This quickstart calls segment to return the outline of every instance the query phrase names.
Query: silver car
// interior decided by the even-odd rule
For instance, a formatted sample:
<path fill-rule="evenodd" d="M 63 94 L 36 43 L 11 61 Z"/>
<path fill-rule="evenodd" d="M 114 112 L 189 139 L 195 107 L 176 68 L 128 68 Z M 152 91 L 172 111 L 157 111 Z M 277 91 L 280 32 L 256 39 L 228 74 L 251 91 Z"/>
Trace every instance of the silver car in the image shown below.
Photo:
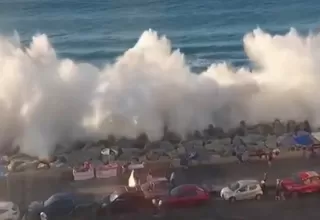
<path fill-rule="evenodd" d="M 263 192 L 258 181 L 256 180 L 239 180 L 227 186 L 222 189 L 220 195 L 224 200 L 228 200 L 231 202 L 235 202 L 236 200 L 240 200 L 253 199 L 260 200 L 263 194 Z"/>

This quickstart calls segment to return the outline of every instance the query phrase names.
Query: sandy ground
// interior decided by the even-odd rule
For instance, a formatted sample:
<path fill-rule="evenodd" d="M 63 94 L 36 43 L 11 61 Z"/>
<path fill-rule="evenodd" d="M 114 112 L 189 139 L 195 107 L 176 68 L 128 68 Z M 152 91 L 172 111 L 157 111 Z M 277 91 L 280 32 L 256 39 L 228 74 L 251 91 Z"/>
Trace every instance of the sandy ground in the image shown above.
<path fill-rule="evenodd" d="M 276 178 L 280 178 L 290 176 L 293 172 L 305 170 L 320 170 L 320 157 L 315 159 L 295 158 L 291 158 L 275 160 L 270 168 L 265 161 L 254 161 L 242 164 L 234 163 L 207 165 L 192 167 L 188 170 L 178 169 L 176 171 L 177 183 L 206 183 L 221 186 L 238 179 L 252 178 L 259 179 L 263 177 L 264 172 L 268 172 L 269 180 L 267 183 L 274 184 Z M 70 191 L 92 193 L 100 196 L 109 194 L 114 188 L 127 183 L 127 178 L 116 178 L 108 180 L 90 180 L 82 182 L 71 183 L 66 179 L 62 181 L 60 177 L 62 171 L 47 170 L 31 174 L 16 174 L 10 177 L 8 181 L 1 181 L 1 190 L 3 199 L 9 199 L 19 204 L 23 207 L 27 205 L 30 201 L 47 199 L 54 192 Z M 267 199 L 258 203 L 244 202 L 238 205 L 231 206 L 223 201 L 214 201 L 211 208 L 205 208 L 201 211 L 193 211 L 189 214 L 186 212 L 179 212 L 177 217 L 171 217 L 177 219 L 189 219 L 198 215 L 197 219 L 240 219 L 249 220 L 259 216 L 259 218 L 266 216 L 270 219 L 274 216 L 284 216 L 275 219 L 300 219 L 303 218 L 291 217 L 310 212 L 307 217 L 303 219 L 315 219 L 312 215 L 320 217 L 320 212 L 318 212 L 314 203 L 319 204 L 320 199 L 320 195 L 316 197 L 305 198 L 300 201 L 294 201 L 276 202 L 271 199 Z M 164 175 L 167 170 L 159 168 L 155 175 Z M 305 211 L 301 211 L 302 206 Z M 171 219 L 169 215 L 166 219 Z M 281 214 L 274 214 L 279 212 Z"/>

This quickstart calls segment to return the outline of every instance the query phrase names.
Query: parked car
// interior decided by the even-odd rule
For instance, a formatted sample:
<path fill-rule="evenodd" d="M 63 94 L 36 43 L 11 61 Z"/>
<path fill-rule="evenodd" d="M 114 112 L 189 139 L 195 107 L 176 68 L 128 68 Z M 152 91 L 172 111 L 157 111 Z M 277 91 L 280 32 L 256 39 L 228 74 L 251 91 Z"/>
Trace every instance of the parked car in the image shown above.
<path fill-rule="evenodd" d="M 223 188 L 220 193 L 221 198 L 222 198 L 231 202 L 236 202 L 234 201 L 240 200 L 253 199 L 260 200 L 263 194 L 263 192 L 259 183 L 259 181 L 255 180 L 239 180 Z"/>
<path fill-rule="evenodd" d="M 46 201 L 35 201 L 31 203 L 28 207 L 27 211 L 24 216 L 24 220 L 72 220 L 72 219 L 76 220 L 83 219 L 94 219 L 96 216 L 98 205 L 90 195 L 81 194 L 63 193 L 57 193 L 48 198 Z"/>
<path fill-rule="evenodd" d="M 300 194 L 319 192 L 320 192 L 320 176 L 318 172 L 312 171 L 307 171 L 303 172 L 299 172 L 292 175 L 291 177 L 282 179 L 281 181 L 281 185 L 285 193 L 285 194 L 290 195 L 294 197 L 299 195 Z"/>
<path fill-rule="evenodd" d="M 146 213 L 151 210 L 151 212 L 156 208 L 153 204 L 151 199 L 147 199 L 142 191 L 138 188 L 122 187 L 102 199 L 100 207 L 98 211 L 98 217 L 105 216 L 132 213 Z"/>
<path fill-rule="evenodd" d="M 147 180 L 149 181 L 141 185 L 141 189 L 143 192 L 146 198 L 152 199 L 156 199 L 160 197 L 168 194 L 171 186 L 167 178 L 165 177 L 157 177 Z"/>
<path fill-rule="evenodd" d="M 153 203 L 157 205 L 160 209 L 165 210 L 179 208 L 191 207 L 199 205 L 203 205 L 207 203 L 210 199 L 210 194 L 206 190 L 199 186 L 194 184 L 188 184 L 184 185 L 181 185 L 174 188 L 168 193 L 168 195 L 162 197 L 158 200 L 153 199 Z"/>
<path fill-rule="evenodd" d="M 0 201 L 0 220 L 16 220 L 20 219 L 20 211 L 18 206 L 12 202 L 8 201 Z"/>

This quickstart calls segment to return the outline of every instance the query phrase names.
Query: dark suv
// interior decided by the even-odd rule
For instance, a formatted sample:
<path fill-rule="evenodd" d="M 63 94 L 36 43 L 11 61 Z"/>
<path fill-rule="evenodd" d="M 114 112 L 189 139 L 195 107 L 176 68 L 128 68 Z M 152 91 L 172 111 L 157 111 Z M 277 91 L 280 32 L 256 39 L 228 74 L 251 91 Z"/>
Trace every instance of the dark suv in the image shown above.
<path fill-rule="evenodd" d="M 136 188 L 123 187 L 113 192 L 113 193 L 102 199 L 99 211 L 98 212 L 98 216 L 105 216 L 121 214 L 130 214 L 135 213 L 139 214 L 151 212 L 155 210 L 155 206 L 153 204 L 151 199 L 145 198 L 144 193 L 140 189 Z"/>

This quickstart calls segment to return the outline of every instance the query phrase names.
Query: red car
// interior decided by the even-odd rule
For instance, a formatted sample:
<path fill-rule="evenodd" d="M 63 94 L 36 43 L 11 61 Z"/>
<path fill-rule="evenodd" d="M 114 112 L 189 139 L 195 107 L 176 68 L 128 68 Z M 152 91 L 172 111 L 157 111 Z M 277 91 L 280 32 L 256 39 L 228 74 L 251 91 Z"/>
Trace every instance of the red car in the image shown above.
<path fill-rule="evenodd" d="M 179 208 L 190 207 L 198 205 L 206 204 L 209 200 L 210 196 L 208 192 L 202 188 L 196 185 L 190 184 L 186 184 L 188 185 L 181 185 L 172 189 L 167 196 L 162 197 L 158 202 L 157 206 L 158 205 L 160 209 L 170 209 Z"/>
<path fill-rule="evenodd" d="M 290 194 L 288 195 L 296 196 L 300 194 L 319 192 L 320 192 L 320 176 L 317 172 L 313 171 L 309 171 L 305 172 L 299 172 L 295 174 L 290 178 L 286 178 L 281 181 L 281 184 L 286 193 Z"/>

